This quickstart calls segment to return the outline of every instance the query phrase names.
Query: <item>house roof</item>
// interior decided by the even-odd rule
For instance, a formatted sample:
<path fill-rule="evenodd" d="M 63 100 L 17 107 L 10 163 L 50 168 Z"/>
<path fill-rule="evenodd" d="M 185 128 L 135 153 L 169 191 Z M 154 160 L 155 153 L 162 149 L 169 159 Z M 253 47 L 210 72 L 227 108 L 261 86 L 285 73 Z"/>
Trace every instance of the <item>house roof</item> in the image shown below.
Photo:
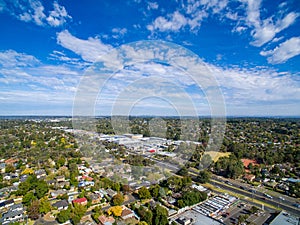
<path fill-rule="evenodd" d="M 9 199 L 9 200 L 4 201 L 0 203 L 0 207 L 4 207 L 9 205 L 14 204 L 14 200 L 13 199 Z"/>
<path fill-rule="evenodd" d="M 134 213 L 130 210 L 127 208 L 125 208 L 122 212 L 121 217 L 123 217 L 133 214 L 134 216 Z"/>
<path fill-rule="evenodd" d="M 6 162 L 4 163 L 8 164 L 12 164 L 19 161 L 19 159 L 11 158 L 8 159 L 4 161 Z"/>
<path fill-rule="evenodd" d="M 117 194 L 117 192 L 111 189 L 107 189 L 106 191 L 109 196 L 112 197 Z"/>
<path fill-rule="evenodd" d="M 52 179 L 52 180 L 45 181 L 47 182 L 47 184 L 51 184 L 56 183 L 56 181 Z"/>
<path fill-rule="evenodd" d="M 244 177 L 244 179 L 250 180 L 255 178 L 255 175 L 251 174 L 245 174 Z"/>
<path fill-rule="evenodd" d="M 23 206 L 22 203 L 18 203 L 20 204 L 15 204 L 10 207 L 9 210 L 9 211 L 22 210 L 23 210 Z"/>
<path fill-rule="evenodd" d="M 59 208 L 61 207 L 65 207 L 69 205 L 68 201 L 66 200 L 63 200 L 59 201 L 53 204 L 52 206 Z"/>
<path fill-rule="evenodd" d="M 258 165 L 257 161 L 256 160 L 248 159 L 241 159 L 242 162 L 245 168 L 247 168 L 251 162 L 252 165 Z"/>
<path fill-rule="evenodd" d="M 97 194 L 93 194 L 93 193 L 89 195 L 90 199 L 92 200 L 96 200 L 100 198 L 100 195 Z"/>
<path fill-rule="evenodd" d="M 73 200 L 73 203 L 79 203 L 80 204 L 85 202 L 88 200 L 84 197 L 82 198 L 80 198 Z"/>
<path fill-rule="evenodd" d="M 56 179 L 65 179 L 65 176 L 63 175 L 59 175 L 61 176 L 57 176 Z"/>
<path fill-rule="evenodd" d="M 85 180 L 89 181 L 93 181 L 93 178 L 88 176 L 84 176 L 86 175 L 82 176 L 82 179 Z"/>
<path fill-rule="evenodd" d="M 101 224 L 104 224 L 108 222 L 113 223 L 115 222 L 115 219 L 112 217 L 111 216 L 107 217 L 104 215 L 102 215 L 98 217 L 98 221 L 99 220 Z"/>

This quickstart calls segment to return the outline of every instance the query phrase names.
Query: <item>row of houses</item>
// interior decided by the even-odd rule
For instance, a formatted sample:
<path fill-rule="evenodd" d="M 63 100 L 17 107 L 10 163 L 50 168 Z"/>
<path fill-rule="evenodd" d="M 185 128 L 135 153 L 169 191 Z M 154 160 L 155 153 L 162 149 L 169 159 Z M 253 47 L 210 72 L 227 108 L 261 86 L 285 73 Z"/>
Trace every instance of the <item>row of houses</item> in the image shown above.
<path fill-rule="evenodd" d="M 1 218 L 0 219 L 0 224 L 4 225 L 9 224 L 11 224 L 17 222 L 21 222 L 25 220 L 27 218 L 24 212 L 25 212 L 24 208 L 22 204 L 15 204 L 13 200 L 8 200 L 0 203 L 0 207 L 3 211 L 3 208 L 6 208 L 7 212 L 3 213 Z"/>

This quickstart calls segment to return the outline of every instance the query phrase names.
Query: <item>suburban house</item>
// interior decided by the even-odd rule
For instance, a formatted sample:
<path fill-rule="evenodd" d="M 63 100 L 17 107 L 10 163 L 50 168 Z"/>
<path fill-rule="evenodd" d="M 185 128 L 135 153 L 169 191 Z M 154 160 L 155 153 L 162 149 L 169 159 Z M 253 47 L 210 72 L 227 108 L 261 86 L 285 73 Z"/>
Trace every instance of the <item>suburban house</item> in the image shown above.
<path fill-rule="evenodd" d="M 64 182 L 65 180 L 65 176 L 61 175 L 62 176 L 58 176 L 55 178 L 57 182 Z"/>
<path fill-rule="evenodd" d="M 111 216 L 107 217 L 104 215 L 102 215 L 98 217 L 98 219 L 100 223 L 100 225 L 112 225 L 115 221 L 115 219 Z"/>
<path fill-rule="evenodd" d="M 246 180 L 250 182 L 255 181 L 253 180 L 257 177 L 255 175 L 251 174 L 245 174 L 243 178 L 245 179 L 243 180 Z"/>
<path fill-rule="evenodd" d="M 101 194 L 91 193 L 89 196 L 90 199 L 92 204 L 94 204 L 92 205 L 100 203 L 101 199 L 102 199 L 100 195 Z"/>
<path fill-rule="evenodd" d="M 77 204 L 86 205 L 87 205 L 87 200 L 84 196 L 83 198 L 78 198 L 72 201 L 74 205 L 76 202 Z"/>
<path fill-rule="evenodd" d="M 0 202 L 0 209 L 10 207 L 14 205 L 14 200 L 12 199 L 8 199 L 10 200 L 6 200 L 2 202 Z"/>
<path fill-rule="evenodd" d="M 56 183 L 56 181 L 52 179 L 53 180 L 49 180 L 45 182 L 50 186 L 54 186 Z"/>
<path fill-rule="evenodd" d="M 44 169 L 40 169 L 38 170 L 37 170 L 34 172 L 38 179 L 45 178 L 46 176 L 47 175 L 45 170 Z"/>
<path fill-rule="evenodd" d="M 108 197 L 112 198 L 113 197 L 117 194 L 117 192 L 111 189 L 107 189 L 106 192 L 108 196 Z"/>
<path fill-rule="evenodd" d="M 62 201 L 55 202 L 52 206 L 58 209 L 59 211 L 68 209 L 69 204 L 67 200 L 60 200 Z"/>
<path fill-rule="evenodd" d="M 55 198 L 59 196 L 63 195 L 67 193 L 67 191 L 62 189 L 58 189 L 60 190 L 55 190 L 51 191 L 50 195 L 51 193 L 51 197 Z"/>
<path fill-rule="evenodd" d="M 18 222 L 24 221 L 25 218 L 23 205 L 21 204 L 15 204 L 11 206 L 6 213 L 2 214 L 2 216 L 0 220 L 0 223 L 4 225 L 13 223 Z"/>
<path fill-rule="evenodd" d="M 122 211 L 121 218 L 124 220 L 135 217 L 135 213 L 131 210 L 128 208 L 124 206 Z"/>

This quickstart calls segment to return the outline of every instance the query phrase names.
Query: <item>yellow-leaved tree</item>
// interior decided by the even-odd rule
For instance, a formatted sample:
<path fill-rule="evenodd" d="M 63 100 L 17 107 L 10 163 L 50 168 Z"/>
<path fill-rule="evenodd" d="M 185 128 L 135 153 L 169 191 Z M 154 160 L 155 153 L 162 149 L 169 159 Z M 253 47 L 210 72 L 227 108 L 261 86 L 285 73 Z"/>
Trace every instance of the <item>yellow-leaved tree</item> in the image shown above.
<path fill-rule="evenodd" d="M 110 207 L 107 212 L 109 215 L 113 214 L 114 216 L 119 217 L 122 215 L 122 207 L 120 206 L 112 206 L 114 207 Z"/>

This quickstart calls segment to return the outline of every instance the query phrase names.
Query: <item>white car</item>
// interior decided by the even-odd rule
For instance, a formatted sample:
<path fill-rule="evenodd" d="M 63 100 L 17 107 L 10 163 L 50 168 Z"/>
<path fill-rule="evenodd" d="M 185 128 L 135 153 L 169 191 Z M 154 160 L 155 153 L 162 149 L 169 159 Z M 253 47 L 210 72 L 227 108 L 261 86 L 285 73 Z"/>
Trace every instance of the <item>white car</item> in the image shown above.
<path fill-rule="evenodd" d="M 285 200 L 285 197 L 284 199 L 281 195 L 279 198 L 280 199 L 283 201 Z"/>

